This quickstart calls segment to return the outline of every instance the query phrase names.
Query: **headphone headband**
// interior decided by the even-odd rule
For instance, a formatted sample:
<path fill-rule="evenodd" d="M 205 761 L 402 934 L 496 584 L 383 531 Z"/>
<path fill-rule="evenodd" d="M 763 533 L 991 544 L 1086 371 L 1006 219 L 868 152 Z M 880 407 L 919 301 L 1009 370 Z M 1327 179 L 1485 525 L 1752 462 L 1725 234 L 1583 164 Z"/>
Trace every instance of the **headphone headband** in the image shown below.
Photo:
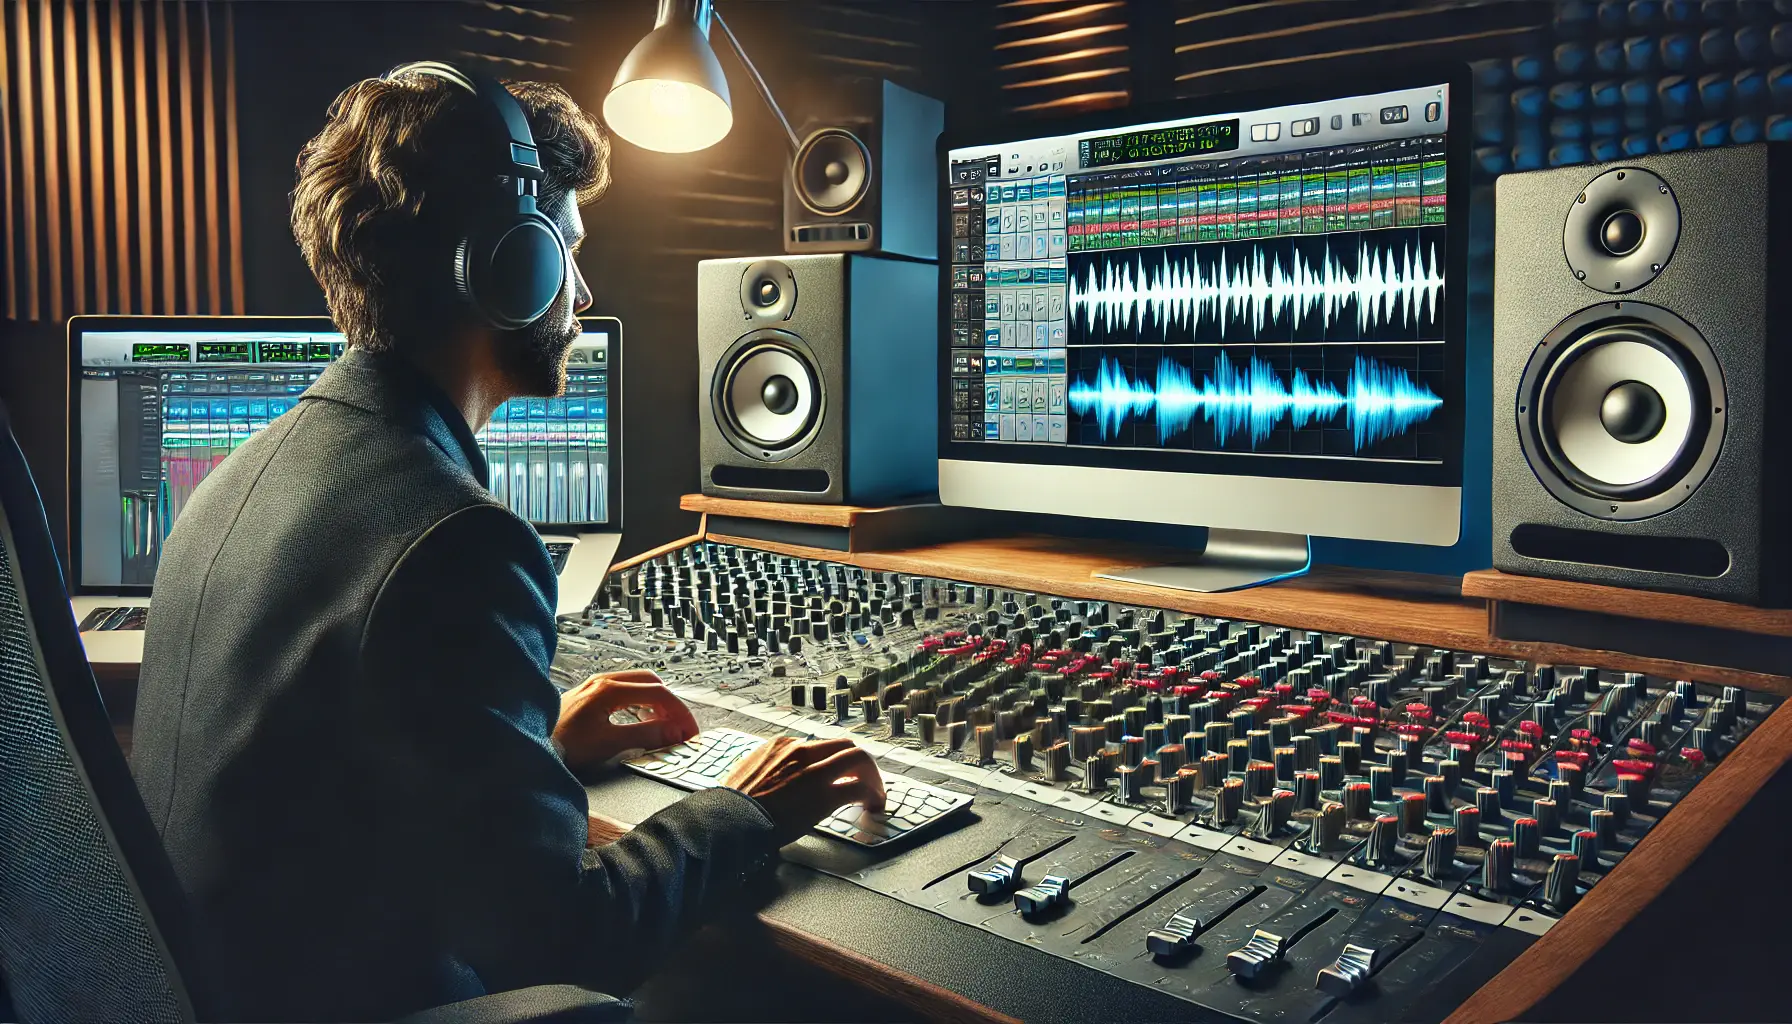
<path fill-rule="evenodd" d="M 525 113 L 516 99 L 497 79 L 441 61 L 419 61 L 398 66 L 384 76 L 388 80 L 413 75 L 437 78 L 470 92 L 484 101 L 481 105 L 495 117 L 495 128 L 508 144 L 505 163 L 510 169 L 510 175 L 519 181 L 518 195 L 536 195 L 542 173 L 540 158 Z"/>

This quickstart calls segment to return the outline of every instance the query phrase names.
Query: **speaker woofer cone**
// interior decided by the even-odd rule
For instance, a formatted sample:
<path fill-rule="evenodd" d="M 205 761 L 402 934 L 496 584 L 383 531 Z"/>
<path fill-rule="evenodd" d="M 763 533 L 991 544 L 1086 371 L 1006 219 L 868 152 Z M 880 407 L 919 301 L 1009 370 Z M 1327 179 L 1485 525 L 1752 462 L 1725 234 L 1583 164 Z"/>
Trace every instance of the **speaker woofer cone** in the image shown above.
<path fill-rule="evenodd" d="M 716 366 L 711 391 L 713 409 L 723 434 L 739 452 L 759 461 L 780 461 L 803 451 L 816 437 L 824 408 L 824 393 L 813 355 L 801 338 L 784 331 L 767 329 L 753 332 L 737 340 Z"/>
<path fill-rule="evenodd" d="M 1609 520 L 1634 520 L 1664 513 L 1689 498 L 1714 465 L 1723 437 L 1724 384 L 1714 353 L 1693 326 L 1666 310 L 1634 302 L 1614 302 L 1581 311 L 1560 324 L 1533 351 L 1518 394 L 1517 423 L 1524 452 L 1538 478 L 1554 496 L 1586 514 Z"/>
<path fill-rule="evenodd" d="M 865 144 L 852 132 L 837 128 L 825 128 L 812 133 L 800 146 L 793 160 L 791 173 L 795 193 L 804 206 L 819 216 L 836 216 L 846 213 L 859 204 L 869 190 L 872 172 L 871 154 Z"/>

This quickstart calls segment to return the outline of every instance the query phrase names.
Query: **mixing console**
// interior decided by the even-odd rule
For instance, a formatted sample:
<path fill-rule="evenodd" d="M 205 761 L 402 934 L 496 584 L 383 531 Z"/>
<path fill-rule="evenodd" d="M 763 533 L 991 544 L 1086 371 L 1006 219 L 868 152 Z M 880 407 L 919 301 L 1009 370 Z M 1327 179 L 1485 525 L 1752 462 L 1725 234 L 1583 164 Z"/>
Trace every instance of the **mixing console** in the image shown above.
<path fill-rule="evenodd" d="M 1238 1018 L 1341 1021 L 1436 1020 L 1567 914 L 1777 704 L 1777 698 L 1733 688 L 1496 658 L 875 571 L 722 545 L 696 544 L 610 577 L 584 623 L 565 625 L 556 680 L 570 686 L 592 672 L 649 666 L 695 708 L 702 728 L 855 739 L 892 775 L 976 797 L 974 806 L 914 840 L 869 850 L 812 837 L 785 854 L 911 904 Z"/>

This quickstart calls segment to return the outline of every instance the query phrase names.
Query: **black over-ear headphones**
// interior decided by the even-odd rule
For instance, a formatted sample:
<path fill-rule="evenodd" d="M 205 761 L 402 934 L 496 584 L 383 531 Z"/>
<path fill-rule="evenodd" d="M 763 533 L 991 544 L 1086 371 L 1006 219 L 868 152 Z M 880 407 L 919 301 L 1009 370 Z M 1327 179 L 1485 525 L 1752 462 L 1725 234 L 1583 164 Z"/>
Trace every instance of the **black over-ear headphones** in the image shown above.
<path fill-rule="evenodd" d="M 441 62 L 429 61 L 400 65 L 385 76 L 388 80 L 416 74 L 439 78 L 479 96 L 496 138 L 507 147 L 502 174 L 492 187 L 491 201 L 473 210 L 453 250 L 454 289 L 491 325 L 501 329 L 520 329 L 539 319 L 552 305 L 565 283 L 567 248 L 558 228 L 536 208 L 543 168 L 523 108 L 498 80 Z"/>

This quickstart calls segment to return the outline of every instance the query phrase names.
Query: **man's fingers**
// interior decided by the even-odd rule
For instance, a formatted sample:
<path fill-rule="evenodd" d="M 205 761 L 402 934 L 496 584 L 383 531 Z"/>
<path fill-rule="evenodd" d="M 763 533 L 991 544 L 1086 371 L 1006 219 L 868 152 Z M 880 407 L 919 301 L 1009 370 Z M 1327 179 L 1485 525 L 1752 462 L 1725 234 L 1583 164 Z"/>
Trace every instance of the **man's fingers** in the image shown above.
<path fill-rule="evenodd" d="M 644 721 L 610 726 L 611 734 L 615 739 L 615 746 L 618 751 L 635 750 L 651 750 L 672 745 L 689 739 L 691 734 L 686 732 L 676 724 L 664 719 L 653 719 Z"/>
<path fill-rule="evenodd" d="M 828 778 L 829 783 L 847 790 L 871 811 L 883 810 L 884 794 L 881 775 L 869 753 L 857 746 L 834 754 L 816 763 L 811 770 L 816 774 Z M 850 783 L 844 782 L 848 777 L 856 781 Z"/>

